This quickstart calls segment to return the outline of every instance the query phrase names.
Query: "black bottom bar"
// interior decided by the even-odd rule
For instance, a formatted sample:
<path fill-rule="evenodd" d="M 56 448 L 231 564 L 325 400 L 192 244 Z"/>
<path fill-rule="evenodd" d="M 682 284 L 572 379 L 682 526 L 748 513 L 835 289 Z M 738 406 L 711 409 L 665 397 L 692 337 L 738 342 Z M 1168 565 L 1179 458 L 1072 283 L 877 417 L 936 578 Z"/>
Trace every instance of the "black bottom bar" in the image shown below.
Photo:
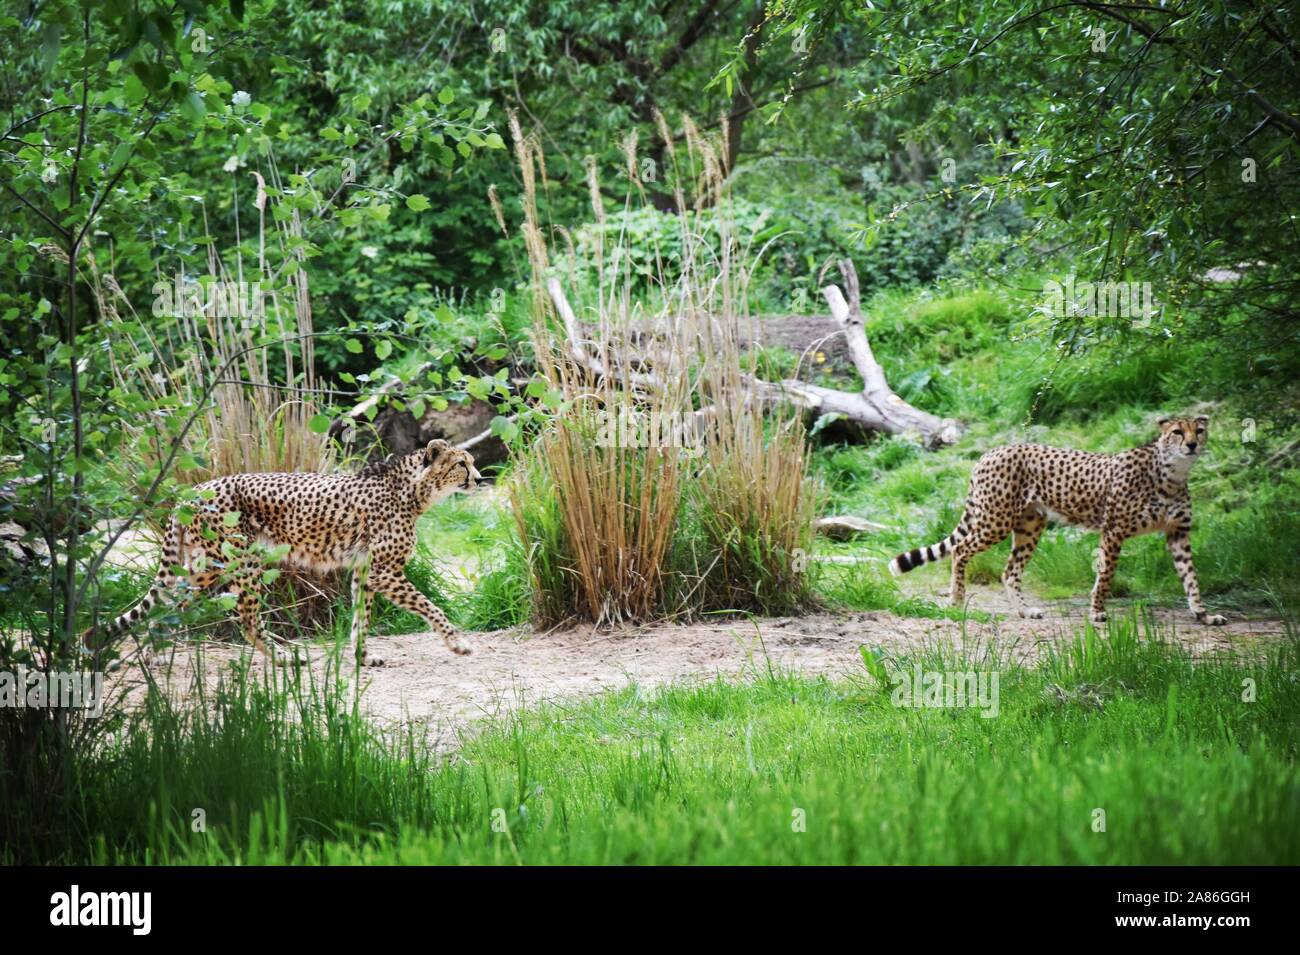
<path fill-rule="evenodd" d="M 542 944 L 615 920 L 623 925 L 611 944 L 633 927 L 642 938 L 699 925 L 699 936 L 743 934 L 747 927 L 819 934 L 831 924 L 856 925 L 864 940 L 898 930 L 929 942 L 946 938 L 968 940 L 1047 929 L 1069 940 L 1095 936 L 1202 937 L 1227 941 L 1257 930 L 1285 931 L 1292 917 L 1294 869 L 1242 868 L 913 868 L 840 870 L 700 869 L 549 870 L 471 869 L 28 868 L 0 870 L 7 933 L 114 937 L 129 942 L 145 938 L 202 942 L 205 947 L 224 941 L 338 942 L 355 937 L 380 945 L 389 932 L 422 932 L 432 945 L 450 931 L 485 931 L 484 943 L 517 933 Z M 115 920 L 115 925 L 71 924 Z"/>

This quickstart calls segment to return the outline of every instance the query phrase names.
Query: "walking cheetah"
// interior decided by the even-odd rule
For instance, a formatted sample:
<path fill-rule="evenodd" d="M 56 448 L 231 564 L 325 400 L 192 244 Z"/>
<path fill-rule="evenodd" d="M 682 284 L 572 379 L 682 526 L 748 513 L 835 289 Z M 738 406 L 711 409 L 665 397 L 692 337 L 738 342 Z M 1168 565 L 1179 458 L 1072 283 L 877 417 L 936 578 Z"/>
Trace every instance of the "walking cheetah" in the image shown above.
<path fill-rule="evenodd" d="M 1101 454 L 1029 444 L 999 447 L 984 454 L 973 469 L 965 510 L 955 530 L 941 542 L 897 555 L 888 566 L 897 575 L 952 553 L 951 602 L 957 606 L 964 602 L 966 564 L 972 556 L 993 546 L 1013 532 L 1013 548 L 1002 578 L 1010 602 L 1021 617 L 1042 617 L 1042 610 L 1026 607 L 1021 594 L 1021 576 L 1049 518 L 1101 532 L 1096 581 L 1091 596 L 1091 618 L 1098 623 L 1106 620 L 1104 606 L 1124 539 L 1156 531 L 1165 533 L 1167 547 L 1182 581 L 1190 610 L 1199 622 L 1222 626 L 1226 618 L 1208 613 L 1201 600 L 1190 547 L 1191 510 L 1187 484 L 1189 470 L 1206 446 L 1208 416 L 1160 418 L 1158 436 L 1146 445 L 1116 454 Z"/>
<path fill-rule="evenodd" d="M 164 541 L 162 566 L 147 596 L 102 629 L 108 637 L 116 636 L 145 616 L 183 575 L 188 595 L 223 582 L 236 600 L 238 618 L 249 641 L 270 660 L 276 657 L 264 638 L 258 612 L 265 557 L 249 549 L 257 543 L 270 548 L 281 562 L 315 572 L 352 568 L 353 617 L 350 642 L 358 661 L 367 666 L 382 665 L 382 660 L 364 652 L 371 600 L 375 592 L 424 618 L 455 654 L 468 654 L 471 649 L 443 613 L 405 578 L 403 571 L 416 543 L 415 519 L 438 500 L 473 488 L 480 479 L 471 455 L 438 439 L 412 453 L 371 464 L 356 474 L 272 473 L 235 474 L 210 481 L 197 488 L 204 501 L 187 523 L 173 513 Z M 83 634 L 83 645 L 92 650 L 93 628 Z"/>

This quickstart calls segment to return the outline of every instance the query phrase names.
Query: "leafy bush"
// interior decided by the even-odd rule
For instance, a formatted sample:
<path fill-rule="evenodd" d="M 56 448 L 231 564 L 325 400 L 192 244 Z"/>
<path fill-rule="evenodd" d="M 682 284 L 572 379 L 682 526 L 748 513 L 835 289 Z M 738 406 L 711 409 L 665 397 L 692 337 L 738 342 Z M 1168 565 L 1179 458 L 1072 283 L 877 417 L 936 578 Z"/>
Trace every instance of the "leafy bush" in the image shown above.
<path fill-rule="evenodd" d="M 842 257 L 855 260 L 864 296 L 883 289 L 906 289 L 934 281 L 947 271 L 950 259 L 972 235 L 983 236 L 985 225 L 973 228 L 961 218 L 956 202 L 926 200 L 917 187 L 888 187 L 870 207 L 848 193 L 820 199 L 778 190 L 757 200 L 736 195 L 727 200 L 728 234 L 734 238 L 746 267 L 753 270 L 748 292 L 754 302 L 769 311 L 802 313 L 821 309 L 821 269 Z M 603 222 L 585 224 L 575 231 L 576 261 L 584 271 L 594 268 L 599 248 L 604 250 L 602 279 L 607 285 L 629 277 L 637 287 L 660 287 L 676 280 L 681 271 L 684 247 L 692 247 L 695 254 L 715 260 L 721 255 L 720 233 L 713 211 L 689 212 L 682 216 L 648 207 L 633 207 L 611 212 Z M 986 227 L 1003 235 L 1011 224 L 997 220 Z M 584 281 L 595 282 L 590 272 Z"/>

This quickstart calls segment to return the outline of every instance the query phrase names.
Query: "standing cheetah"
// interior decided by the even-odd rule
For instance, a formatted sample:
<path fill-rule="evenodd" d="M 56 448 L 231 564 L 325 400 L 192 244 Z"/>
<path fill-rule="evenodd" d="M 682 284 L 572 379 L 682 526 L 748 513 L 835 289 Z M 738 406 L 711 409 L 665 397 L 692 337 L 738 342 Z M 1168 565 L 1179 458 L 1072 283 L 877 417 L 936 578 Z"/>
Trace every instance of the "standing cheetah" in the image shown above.
<path fill-rule="evenodd" d="M 224 583 L 237 602 L 238 618 L 249 641 L 270 660 L 276 656 L 264 638 L 258 611 L 265 561 L 251 546 L 262 544 L 284 563 L 317 573 L 352 568 L 353 617 L 350 640 L 358 661 L 367 666 L 382 665 L 382 660 L 364 652 L 371 600 L 375 592 L 424 618 L 454 653 L 467 654 L 471 650 L 443 613 L 407 580 L 403 571 L 416 543 L 415 520 L 435 502 L 456 492 L 472 490 L 480 478 L 470 454 L 438 439 L 412 453 L 371 464 L 355 475 L 328 475 L 309 473 L 246 473 L 217 478 L 198 487 L 202 503 L 186 524 L 178 513 L 172 516 L 164 542 L 162 567 L 146 597 L 102 629 L 111 638 L 143 618 L 182 574 L 191 593 Z M 91 650 L 93 628 L 83 635 L 83 644 Z"/>
<path fill-rule="evenodd" d="M 1221 626 L 1226 618 L 1208 613 L 1201 600 L 1190 547 L 1191 510 L 1186 477 L 1206 444 L 1208 416 L 1161 418 L 1158 437 L 1146 445 L 1111 455 L 1028 444 L 995 448 L 982 456 L 973 470 L 966 506 L 955 530 L 944 541 L 897 555 L 888 566 L 897 575 L 952 553 L 951 601 L 956 606 L 964 602 L 966 564 L 971 557 L 1014 534 L 1012 552 L 1002 578 L 1009 599 L 1020 616 L 1042 617 L 1042 610 L 1026 607 L 1021 596 L 1021 575 L 1049 518 L 1101 532 L 1096 582 L 1091 595 L 1091 618 L 1098 623 L 1106 619 L 1104 607 L 1122 544 L 1129 537 L 1162 531 L 1187 596 L 1189 608 L 1199 622 Z"/>

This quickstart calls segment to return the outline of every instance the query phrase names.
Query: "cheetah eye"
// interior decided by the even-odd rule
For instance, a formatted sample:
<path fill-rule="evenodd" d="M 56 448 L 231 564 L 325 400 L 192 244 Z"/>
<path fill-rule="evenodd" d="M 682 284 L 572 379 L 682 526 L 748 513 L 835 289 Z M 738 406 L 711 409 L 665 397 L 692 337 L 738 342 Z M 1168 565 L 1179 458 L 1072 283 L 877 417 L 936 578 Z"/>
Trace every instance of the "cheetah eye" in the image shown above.
<path fill-rule="evenodd" d="M 1182 437 L 1184 433 L 1181 429 L 1174 429 L 1171 433 L 1176 436 Z"/>

